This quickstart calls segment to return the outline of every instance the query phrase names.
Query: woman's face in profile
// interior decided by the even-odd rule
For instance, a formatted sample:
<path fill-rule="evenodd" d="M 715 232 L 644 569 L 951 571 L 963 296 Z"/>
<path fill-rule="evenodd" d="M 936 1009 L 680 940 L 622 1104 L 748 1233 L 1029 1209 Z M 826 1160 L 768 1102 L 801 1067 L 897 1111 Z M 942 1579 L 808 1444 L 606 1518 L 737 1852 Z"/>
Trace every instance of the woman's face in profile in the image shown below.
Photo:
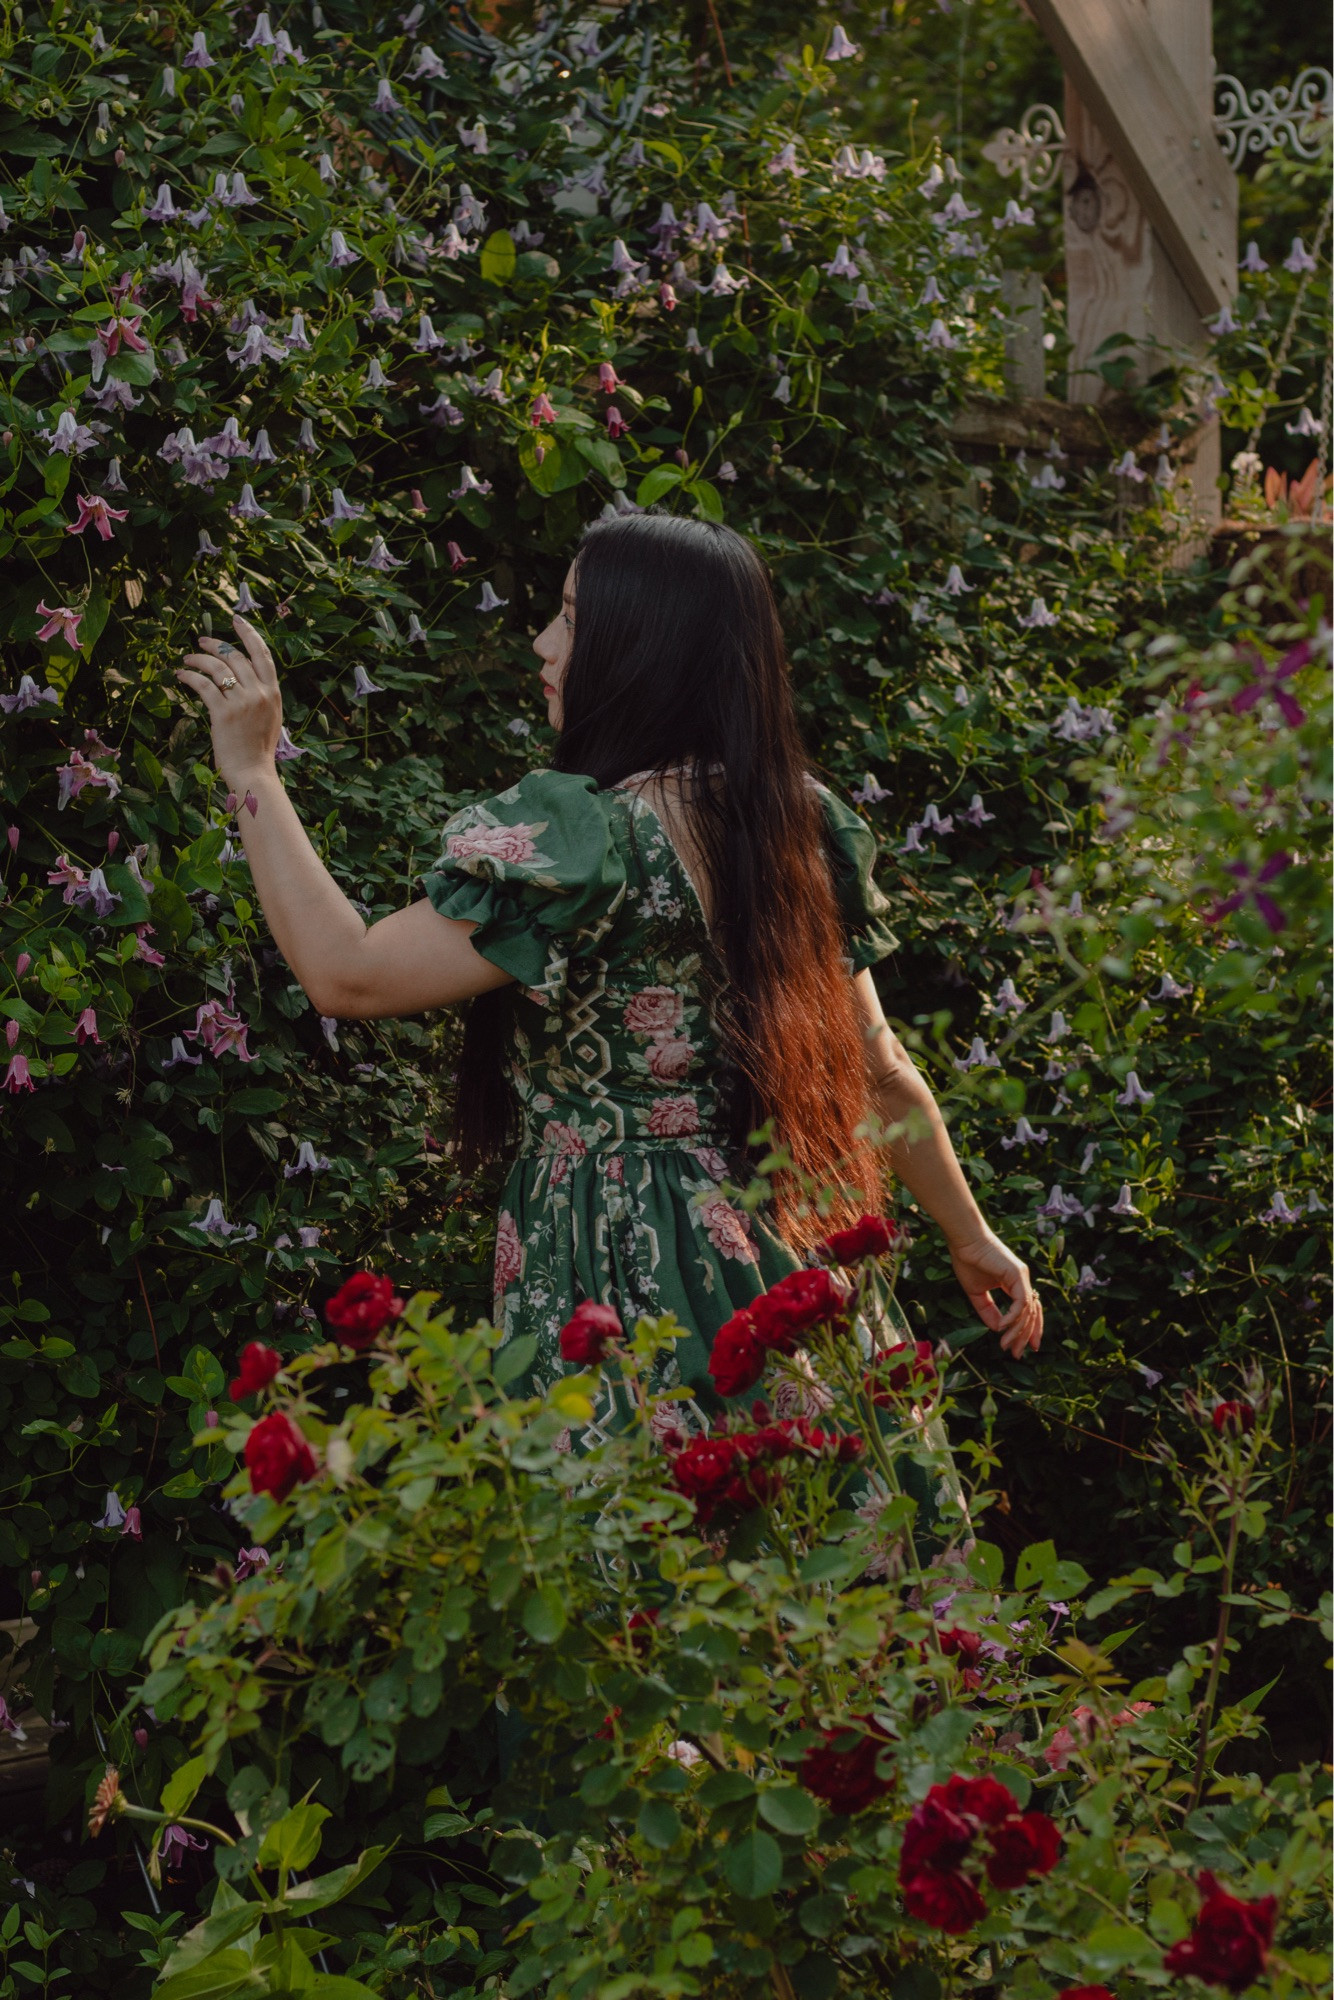
<path fill-rule="evenodd" d="M 534 649 L 541 662 L 541 679 L 547 702 L 548 720 L 554 728 L 560 729 L 563 718 L 562 689 L 571 651 L 574 625 L 574 569 L 572 565 L 564 580 L 561 608 L 534 640 Z"/>

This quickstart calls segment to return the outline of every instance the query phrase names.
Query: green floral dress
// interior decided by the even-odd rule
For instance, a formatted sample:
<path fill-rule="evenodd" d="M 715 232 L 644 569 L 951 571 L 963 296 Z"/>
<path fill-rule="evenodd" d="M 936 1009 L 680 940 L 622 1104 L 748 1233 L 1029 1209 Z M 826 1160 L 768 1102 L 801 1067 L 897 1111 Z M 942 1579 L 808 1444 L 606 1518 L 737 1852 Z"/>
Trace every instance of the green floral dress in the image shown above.
<path fill-rule="evenodd" d="M 724 976 L 694 887 L 661 822 L 643 798 L 627 788 L 602 791 L 590 777 L 543 771 L 455 815 L 445 827 L 443 857 L 424 878 L 427 895 L 440 914 L 473 923 L 472 946 L 517 981 L 512 1071 L 523 1131 L 499 1210 L 495 1264 L 495 1319 L 509 1338 L 532 1334 L 538 1347 L 529 1382 L 544 1386 L 565 1371 L 558 1347 L 559 1330 L 582 1299 L 610 1303 L 627 1320 L 671 1311 L 690 1336 L 678 1344 L 660 1386 L 686 1382 L 708 1405 L 717 1405 L 706 1371 L 713 1336 L 729 1315 L 801 1262 L 772 1228 L 725 1198 L 723 1182 L 749 1178 L 743 1161 L 730 1160 L 722 1112 L 729 1077 L 715 1015 Z M 875 838 L 855 812 L 821 787 L 829 857 L 852 967 L 860 971 L 895 948 L 884 919 L 889 904 L 872 881 Z"/>

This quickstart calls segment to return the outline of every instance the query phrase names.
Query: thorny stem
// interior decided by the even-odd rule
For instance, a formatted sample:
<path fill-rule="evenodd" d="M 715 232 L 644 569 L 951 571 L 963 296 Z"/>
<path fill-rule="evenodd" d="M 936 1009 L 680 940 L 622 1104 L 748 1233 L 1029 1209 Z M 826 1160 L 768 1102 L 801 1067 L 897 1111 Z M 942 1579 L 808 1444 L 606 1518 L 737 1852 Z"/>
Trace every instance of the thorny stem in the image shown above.
<path fill-rule="evenodd" d="M 1224 1563 L 1219 1620 L 1212 1647 L 1209 1675 L 1200 1718 L 1199 1737 L 1191 1799 L 1191 1810 L 1198 1808 L 1203 1794 L 1211 1728 L 1232 1607 L 1228 1600 L 1232 1593 L 1236 1551 L 1240 1528 L 1240 1503 L 1239 1498 L 1231 1519 Z"/>

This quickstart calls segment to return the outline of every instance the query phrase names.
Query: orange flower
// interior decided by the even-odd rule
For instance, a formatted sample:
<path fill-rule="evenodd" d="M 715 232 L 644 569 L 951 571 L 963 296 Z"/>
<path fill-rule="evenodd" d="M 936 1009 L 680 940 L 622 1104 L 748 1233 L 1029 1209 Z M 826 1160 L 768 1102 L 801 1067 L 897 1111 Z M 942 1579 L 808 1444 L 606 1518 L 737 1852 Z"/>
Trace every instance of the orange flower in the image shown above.
<path fill-rule="evenodd" d="M 120 1787 L 118 1768 L 108 1765 L 104 1776 L 97 1789 L 89 1816 L 88 1829 L 91 1836 L 96 1837 L 102 1830 L 108 1819 L 117 1817 L 123 1812 L 126 1802 Z"/>

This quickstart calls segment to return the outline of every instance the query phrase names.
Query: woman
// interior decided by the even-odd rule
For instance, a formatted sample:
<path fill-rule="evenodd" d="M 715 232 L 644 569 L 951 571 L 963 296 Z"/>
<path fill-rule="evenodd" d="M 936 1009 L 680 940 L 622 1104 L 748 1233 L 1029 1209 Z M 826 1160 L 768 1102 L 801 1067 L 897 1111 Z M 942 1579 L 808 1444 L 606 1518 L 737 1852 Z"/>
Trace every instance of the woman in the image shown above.
<path fill-rule="evenodd" d="M 588 533 L 565 580 L 561 609 L 534 642 L 557 744 L 554 766 L 451 818 L 423 900 L 367 927 L 313 851 L 273 761 L 283 715 L 274 659 L 256 629 L 236 618 L 240 649 L 206 637 L 179 673 L 207 704 L 220 773 L 257 808 L 238 817 L 255 888 L 277 945 L 320 1014 L 353 1018 L 400 1016 L 471 1000 L 460 1070 L 457 1142 L 464 1165 L 517 1150 L 498 1220 L 495 1316 L 508 1335 L 534 1334 L 539 1382 L 560 1373 L 559 1329 L 583 1298 L 612 1303 L 625 1318 L 672 1310 L 690 1335 L 676 1347 L 676 1373 L 712 1403 L 707 1362 L 714 1333 L 734 1310 L 794 1268 L 829 1223 L 876 1201 L 876 1162 L 859 1130 L 872 1112 L 896 1133 L 887 1150 L 896 1174 L 945 1233 L 962 1288 L 1012 1356 L 1040 1346 L 1043 1315 L 1025 1267 L 988 1229 L 969 1191 L 930 1091 L 886 1023 L 868 967 L 894 947 L 871 875 L 875 841 L 859 817 L 812 779 L 799 740 L 782 636 L 768 573 L 747 540 L 719 525 L 646 513 L 598 525 Z M 793 1162 L 767 1215 L 749 1216 L 724 1196 L 722 1182 L 749 1179 L 748 1135 L 765 1125 Z M 802 1186 L 828 1190 L 822 1217 L 801 1200 Z"/>

